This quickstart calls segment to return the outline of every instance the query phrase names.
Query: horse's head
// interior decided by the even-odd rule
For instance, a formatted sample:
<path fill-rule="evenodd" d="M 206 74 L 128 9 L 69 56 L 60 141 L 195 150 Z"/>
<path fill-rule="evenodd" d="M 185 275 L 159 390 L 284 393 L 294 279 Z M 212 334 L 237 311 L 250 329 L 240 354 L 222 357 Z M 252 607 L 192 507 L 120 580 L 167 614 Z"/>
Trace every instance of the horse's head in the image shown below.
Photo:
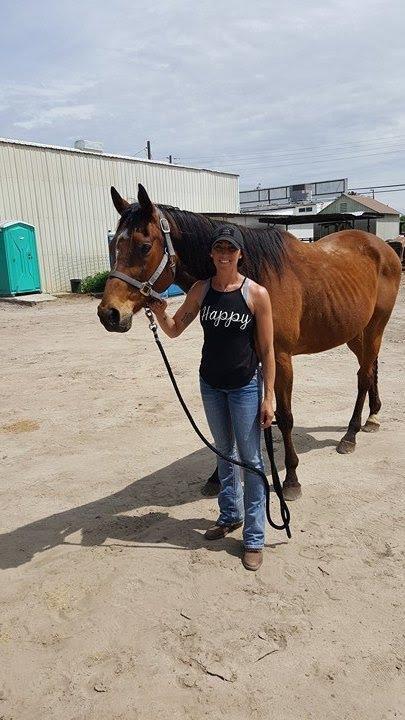
<path fill-rule="evenodd" d="M 106 284 L 102 300 L 98 308 L 99 319 L 108 331 L 125 332 L 130 329 L 133 315 L 147 303 L 148 295 L 165 290 L 173 280 L 173 264 L 175 260 L 171 243 L 168 223 L 158 208 L 151 201 L 144 187 L 139 183 L 138 190 L 138 203 L 131 204 L 122 198 L 114 187 L 110 188 L 114 206 L 121 216 L 113 239 L 110 246 L 110 255 L 115 261 L 112 272 Z M 167 251 L 165 244 L 170 245 Z"/>

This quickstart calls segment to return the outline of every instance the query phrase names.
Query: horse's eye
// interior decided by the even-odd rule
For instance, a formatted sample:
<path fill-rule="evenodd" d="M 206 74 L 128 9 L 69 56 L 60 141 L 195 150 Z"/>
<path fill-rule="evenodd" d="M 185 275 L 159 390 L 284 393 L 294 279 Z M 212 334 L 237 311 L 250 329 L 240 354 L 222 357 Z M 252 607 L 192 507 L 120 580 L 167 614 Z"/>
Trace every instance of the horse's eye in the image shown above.
<path fill-rule="evenodd" d="M 151 248 L 151 244 L 149 243 L 143 243 L 140 247 L 141 254 L 144 256 L 146 256 L 149 252 Z"/>

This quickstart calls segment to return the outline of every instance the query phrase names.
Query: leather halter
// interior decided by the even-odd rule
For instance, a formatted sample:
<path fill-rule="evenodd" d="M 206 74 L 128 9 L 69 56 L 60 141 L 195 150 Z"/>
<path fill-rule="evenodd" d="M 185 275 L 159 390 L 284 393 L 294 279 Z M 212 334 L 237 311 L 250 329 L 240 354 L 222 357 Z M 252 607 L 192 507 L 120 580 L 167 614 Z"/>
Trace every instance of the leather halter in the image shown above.
<path fill-rule="evenodd" d="M 117 278 L 138 289 L 140 293 L 146 297 L 151 297 L 160 300 L 161 298 L 160 294 L 153 290 L 153 286 L 163 272 L 168 262 L 173 276 L 170 285 L 175 278 L 176 264 L 176 257 L 173 246 L 170 233 L 170 227 L 168 221 L 159 208 L 158 209 L 160 227 L 164 235 L 165 244 L 163 256 L 157 268 L 147 281 L 142 282 L 131 277 L 119 271 L 113 270 L 109 274 L 108 278 Z"/>

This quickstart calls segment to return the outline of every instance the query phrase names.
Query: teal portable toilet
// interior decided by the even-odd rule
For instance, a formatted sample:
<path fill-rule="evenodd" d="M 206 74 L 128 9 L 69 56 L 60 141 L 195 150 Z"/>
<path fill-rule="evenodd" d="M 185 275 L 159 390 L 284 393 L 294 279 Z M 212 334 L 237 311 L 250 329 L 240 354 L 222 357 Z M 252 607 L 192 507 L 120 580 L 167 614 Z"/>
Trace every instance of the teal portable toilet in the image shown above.
<path fill-rule="evenodd" d="M 27 294 L 41 291 L 39 267 L 34 226 L 20 221 L 0 221 L 0 295 L 7 296 L 18 294 Z"/>

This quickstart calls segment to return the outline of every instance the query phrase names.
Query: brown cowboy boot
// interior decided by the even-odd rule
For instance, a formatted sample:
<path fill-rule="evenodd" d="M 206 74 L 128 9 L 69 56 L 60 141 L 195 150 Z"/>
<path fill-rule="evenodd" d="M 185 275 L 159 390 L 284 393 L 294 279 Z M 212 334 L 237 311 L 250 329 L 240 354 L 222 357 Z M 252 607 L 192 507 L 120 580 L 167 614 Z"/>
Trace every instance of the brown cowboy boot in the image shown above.
<path fill-rule="evenodd" d="M 243 521 L 227 526 L 228 525 L 215 525 L 208 529 L 205 533 L 205 538 L 209 540 L 215 540 L 224 538 L 228 534 L 233 531 L 239 528 L 243 525 Z"/>
<path fill-rule="evenodd" d="M 245 569 L 252 571 L 257 571 L 262 564 L 263 560 L 263 551 L 260 549 L 244 549 L 242 559 L 242 563 Z"/>

